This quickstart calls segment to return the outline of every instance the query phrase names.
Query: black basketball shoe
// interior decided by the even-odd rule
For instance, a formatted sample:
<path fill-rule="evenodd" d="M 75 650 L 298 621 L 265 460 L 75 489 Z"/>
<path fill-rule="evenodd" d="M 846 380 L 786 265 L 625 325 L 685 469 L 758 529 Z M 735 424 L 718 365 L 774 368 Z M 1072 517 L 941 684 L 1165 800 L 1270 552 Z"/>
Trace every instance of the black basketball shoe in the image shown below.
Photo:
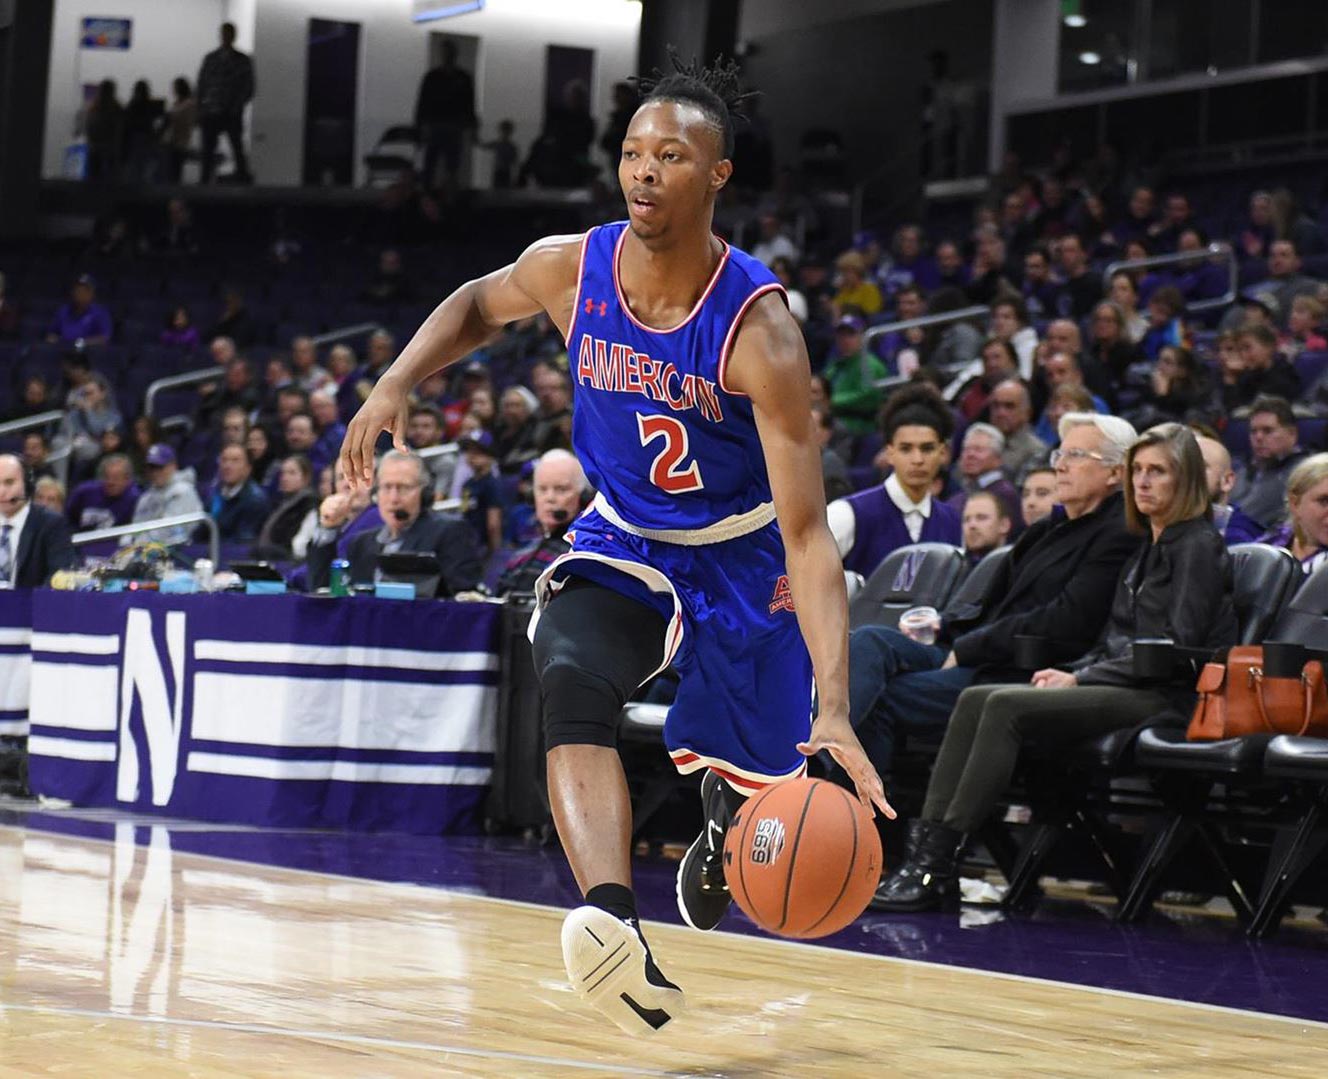
<path fill-rule="evenodd" d="M 731 903 L 731 894 L 724 875 L 723 860 L 724 838 L 732 816 L 726 800 L 720 777 L 714 771 L 708 771 L 700 783 L 705 822 L 701 832 L 681 860 L 676 879 L 676 893 L 679 910 L 685 922 L 694 929 L 709 931 L 719 924 Z"/>

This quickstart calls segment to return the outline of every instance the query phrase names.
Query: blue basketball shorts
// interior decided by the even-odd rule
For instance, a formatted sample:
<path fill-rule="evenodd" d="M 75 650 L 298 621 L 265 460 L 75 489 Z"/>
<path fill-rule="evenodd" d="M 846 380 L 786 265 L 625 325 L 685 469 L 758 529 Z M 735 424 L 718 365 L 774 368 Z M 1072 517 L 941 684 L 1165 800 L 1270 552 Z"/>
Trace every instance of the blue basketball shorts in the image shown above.
<path fill-rule="evenodd" d="M 812 664 L 800 632 L 789 590 L 782 539 L 775 522 L 736 539 L 690 547 L 624 532 L 591 507 L 577 519 L 568 535 L 573 549 L 552 563 L 535 588 L 542 607 L 570 575 L 589 580 L 644 603 L 666 618 L 665 650 L 654 676 L 672 664 L 681 681 L 663 731 L 666 747 L 681 774 L 711 767 L 743 794 L 804 774 L 805 759 L 795 746 L 809 737 L 813 691 Z"/>

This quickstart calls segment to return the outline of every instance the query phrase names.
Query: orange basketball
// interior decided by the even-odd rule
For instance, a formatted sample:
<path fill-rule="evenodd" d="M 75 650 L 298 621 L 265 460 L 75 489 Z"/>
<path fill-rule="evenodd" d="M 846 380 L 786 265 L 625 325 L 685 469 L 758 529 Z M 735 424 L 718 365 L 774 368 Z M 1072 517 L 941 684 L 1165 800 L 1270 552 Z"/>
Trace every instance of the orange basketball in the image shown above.
<path fill-rule="evenodd" d="M 847 926 L 862 913 L 879 882 L 882 868 L 882 848 L 873 820 L 861 803 L 844 789 L 828 781 L 806 778 L 772 785 L 747 800 L 734 817 L 725 839 L 724 856 L 725 876 L 734 899 L 747 916 L 768 932 L 786 937 L 811 938 L 829 935 Z"/>

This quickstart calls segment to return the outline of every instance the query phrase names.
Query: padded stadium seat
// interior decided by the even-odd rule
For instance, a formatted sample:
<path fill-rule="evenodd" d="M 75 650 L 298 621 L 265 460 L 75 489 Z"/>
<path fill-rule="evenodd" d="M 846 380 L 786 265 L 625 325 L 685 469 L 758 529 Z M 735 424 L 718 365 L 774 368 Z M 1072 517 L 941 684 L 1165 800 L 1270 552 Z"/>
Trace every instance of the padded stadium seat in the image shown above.
<path fill-rule="evenodd" d="M 667 705 L 638 702 L 631 702 L 624 707 L 621 718 L 620 735 L 623 739 L 658 742 L 662 736 L 663 729 L 669 708 Z"/>
<path fill-rule="evenodd" d="M 1313 572 L 1293 594 L 1289 602 L 1264 640 L 1295 641 L 1314 649 L 1328 649 L 1328 565 L 1323 565 Z"/>
<path fill-rule="evenodd" d="M 1328 431 L 1328 421 L 1320 417 L 1302 417 L 1297 420 L 1298 441 L 1301 447 L 1312 453 L 1323 450 L 1325 435 Z"/>
<path fill-rule="evenodd" d="M 1233 603 L 1239 629 L 1237 644 L 1250 644 L 1262 642 L 1303 580 L 1302 568 L 1289 551 L 1266 544 L 1250 543 L 1233 546 L 1229 551 L 1233 565 Z"/>
<path fill-rule="evenodd" d="M 1301 353 L 1295 360 L 1295 369 L 1300 378 L 1303 390 L 1308 390 L 1328 368 L 1328 352 L 1311 352 L 1307 351 Z"/>
<path fill-rule="evenodd" d="M 1230 418 L 1222 429 L 1221 434 L 1221 440 L 1235 461 L 1244 462 L 1248 460 L 1250 453 L 1249 430 L 1249 418 Z"/>
<path fill-rule="evenodd" d="M 848 469 L 849 482 L 854 493 L 866 490 L 876 485 L 879 481 L 875 468 L 869 465 L 861 467 L 854 466 Z"/>
<path fill-rule="evenodd" d="M 1262 764 L 1264 752 L 1273 735 L 1254 735 L 1203 742 L 1187 742 L 1185 730 L 1177 728 L 1147 728 L 1140 733 L 1135 746 L 1135 761 L 1140 767 L 1208 773 L 1225 776 L 1245 775 L 1258 771 Z"/>
<path fill-rule="evenodd" d="M 1224 851 L 1222 838 L 1210 814 L 1209 796 L 1216 781 L 1235 782 L 1260 776 L 1264 755 L 1272 736 L 1264 734 L 1206 742 L 1187 742 L 1184 729 L 1147 729 L 1141 732 L 1135 747 L 1135 762 L 1141 768 L 1155 773 L 1154 788 L 1166 788 L 1163 795 L 1169 814 L 1162 828 L 1147 845 L 1117 916 L 1120 922 L 1135 923 L 1145 915 L 1163 886 L 1164 875 L 1193 838 L 1199 837 L 1239 918 L 1248 923 L 1253 920 L 1255 906 L 1250 891 L 1231 866 Z"/>
<path fill-rule="evenodd" d="M 1257 908 L 1248 930 L 1250 937 L 1263 937 L 1275 930 L 1289 906 L 1294 890 L 1328 845 L 1328 829 L 1324 826 L 1328 815 L 1328 739 L 1280 735 L 1270 741 L 1264 756 L 1263 771 L 1265 778 L 1296 785 L 1301 816 L 1286 833 L 1284 842 L 1275 846 Z"/>
<path fill-rule="evenodd" d="M 62 361 L 64 346 L 46 343 L 34 343 L 26 348 L 20 364 L 21 371 L 20 380 L 33 375 L 41 375 L 49 386 L 57 386 L 60 382 L 62 374 Z"/>
<path fill-rule="evenodd" d="M 946 603 L 948 608 L 972 607 L 975 611 L 981 607 L 994 583 L 1008 559 L 1013 545 L 1006 545 L 992 550 L 974 567 L 967 574 Z"/>
<path fill-rule="evenodd" d="M 963 576 L 966 567 L 963 551 L 947 544 L 921 543 L 898 549 L 891 553 L 870 576 L 850 607 L 850 628 L 867 625 L 896 626 L 903 612 L 914 606 L 927 605 L 941 610 Z"/>
<path fill-rule="evenodd" d="M 1118 772 L 1131 763 L 1137 739 L 1145 728 L 1158 726 L 1184 729 L 1188 721 L 1179 712 L 1161 715 L 1140 726 L 1115 731 L 1079 744 L 1067 754 L 1072 767 L 1099 769 L 1112 772 Z"/>
<path fill-rule="evenodd" d="M 1273 738 L 1268 744 L 1264 759 L 1264 773 L 1270 777 L 1328 785 L 1328 739 L 1302 736 L 1279 735 Z"/>
<path fill-rule="evenodd" d="M 844 574 L 847 598 L 850 603 L 865 585 L 865 581 L 862 575 L 853 571 L 845 570 Z"/>
<path fill-rule="evenodd" d="M 884 438 L 879 432 L 873 431 L 859 437 L 856 441 L 853 454 L 849 465 L 853 467 L 873 467 L 873 461 L 884 445 Z"/>
<path fill-rule="evenodd" d="M 639 764 L 634 746 L 646 746 L 649 754 L 648 763 L 644 770 L 644 780 L 628 784 L 633 793 L 633 839 L 637 837 L 649 821 L 681 786 L 696 783 L 695 777 L 681 777 L 669 758 L 660 754 L 664 726 L 670 705 L 629 701 L 621 714 L 619 729 L 620 743 L 625 744 L 625 756 Z M 643 769 L 634 767 L 629 770 L 639 776 Z"/>

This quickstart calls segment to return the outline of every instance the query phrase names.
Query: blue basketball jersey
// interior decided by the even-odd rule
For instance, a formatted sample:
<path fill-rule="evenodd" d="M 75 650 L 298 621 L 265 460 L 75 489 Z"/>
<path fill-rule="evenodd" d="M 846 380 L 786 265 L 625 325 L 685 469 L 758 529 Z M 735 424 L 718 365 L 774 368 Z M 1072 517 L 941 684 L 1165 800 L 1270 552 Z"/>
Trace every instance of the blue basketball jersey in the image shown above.
<path fill-rule="evenodd" d="M 724 372 L 743 316 L 760 295 L 784 292 L 773 274 L 756 259 L 728 245 L 701 299 L 685 320 L 671 329 L 651 329 L 630 313 L 617 276 L 627 224 L 620 222 L 590 229 L 583 241 L 576 305 L 568 335 L 569 372 L 574 386 L 573 445 L 592 485 L 626 524 L 653 530 L 696 530 L 757 509 L 772 500 L 770 486 L 750 400 L 724 387 Z"/>

